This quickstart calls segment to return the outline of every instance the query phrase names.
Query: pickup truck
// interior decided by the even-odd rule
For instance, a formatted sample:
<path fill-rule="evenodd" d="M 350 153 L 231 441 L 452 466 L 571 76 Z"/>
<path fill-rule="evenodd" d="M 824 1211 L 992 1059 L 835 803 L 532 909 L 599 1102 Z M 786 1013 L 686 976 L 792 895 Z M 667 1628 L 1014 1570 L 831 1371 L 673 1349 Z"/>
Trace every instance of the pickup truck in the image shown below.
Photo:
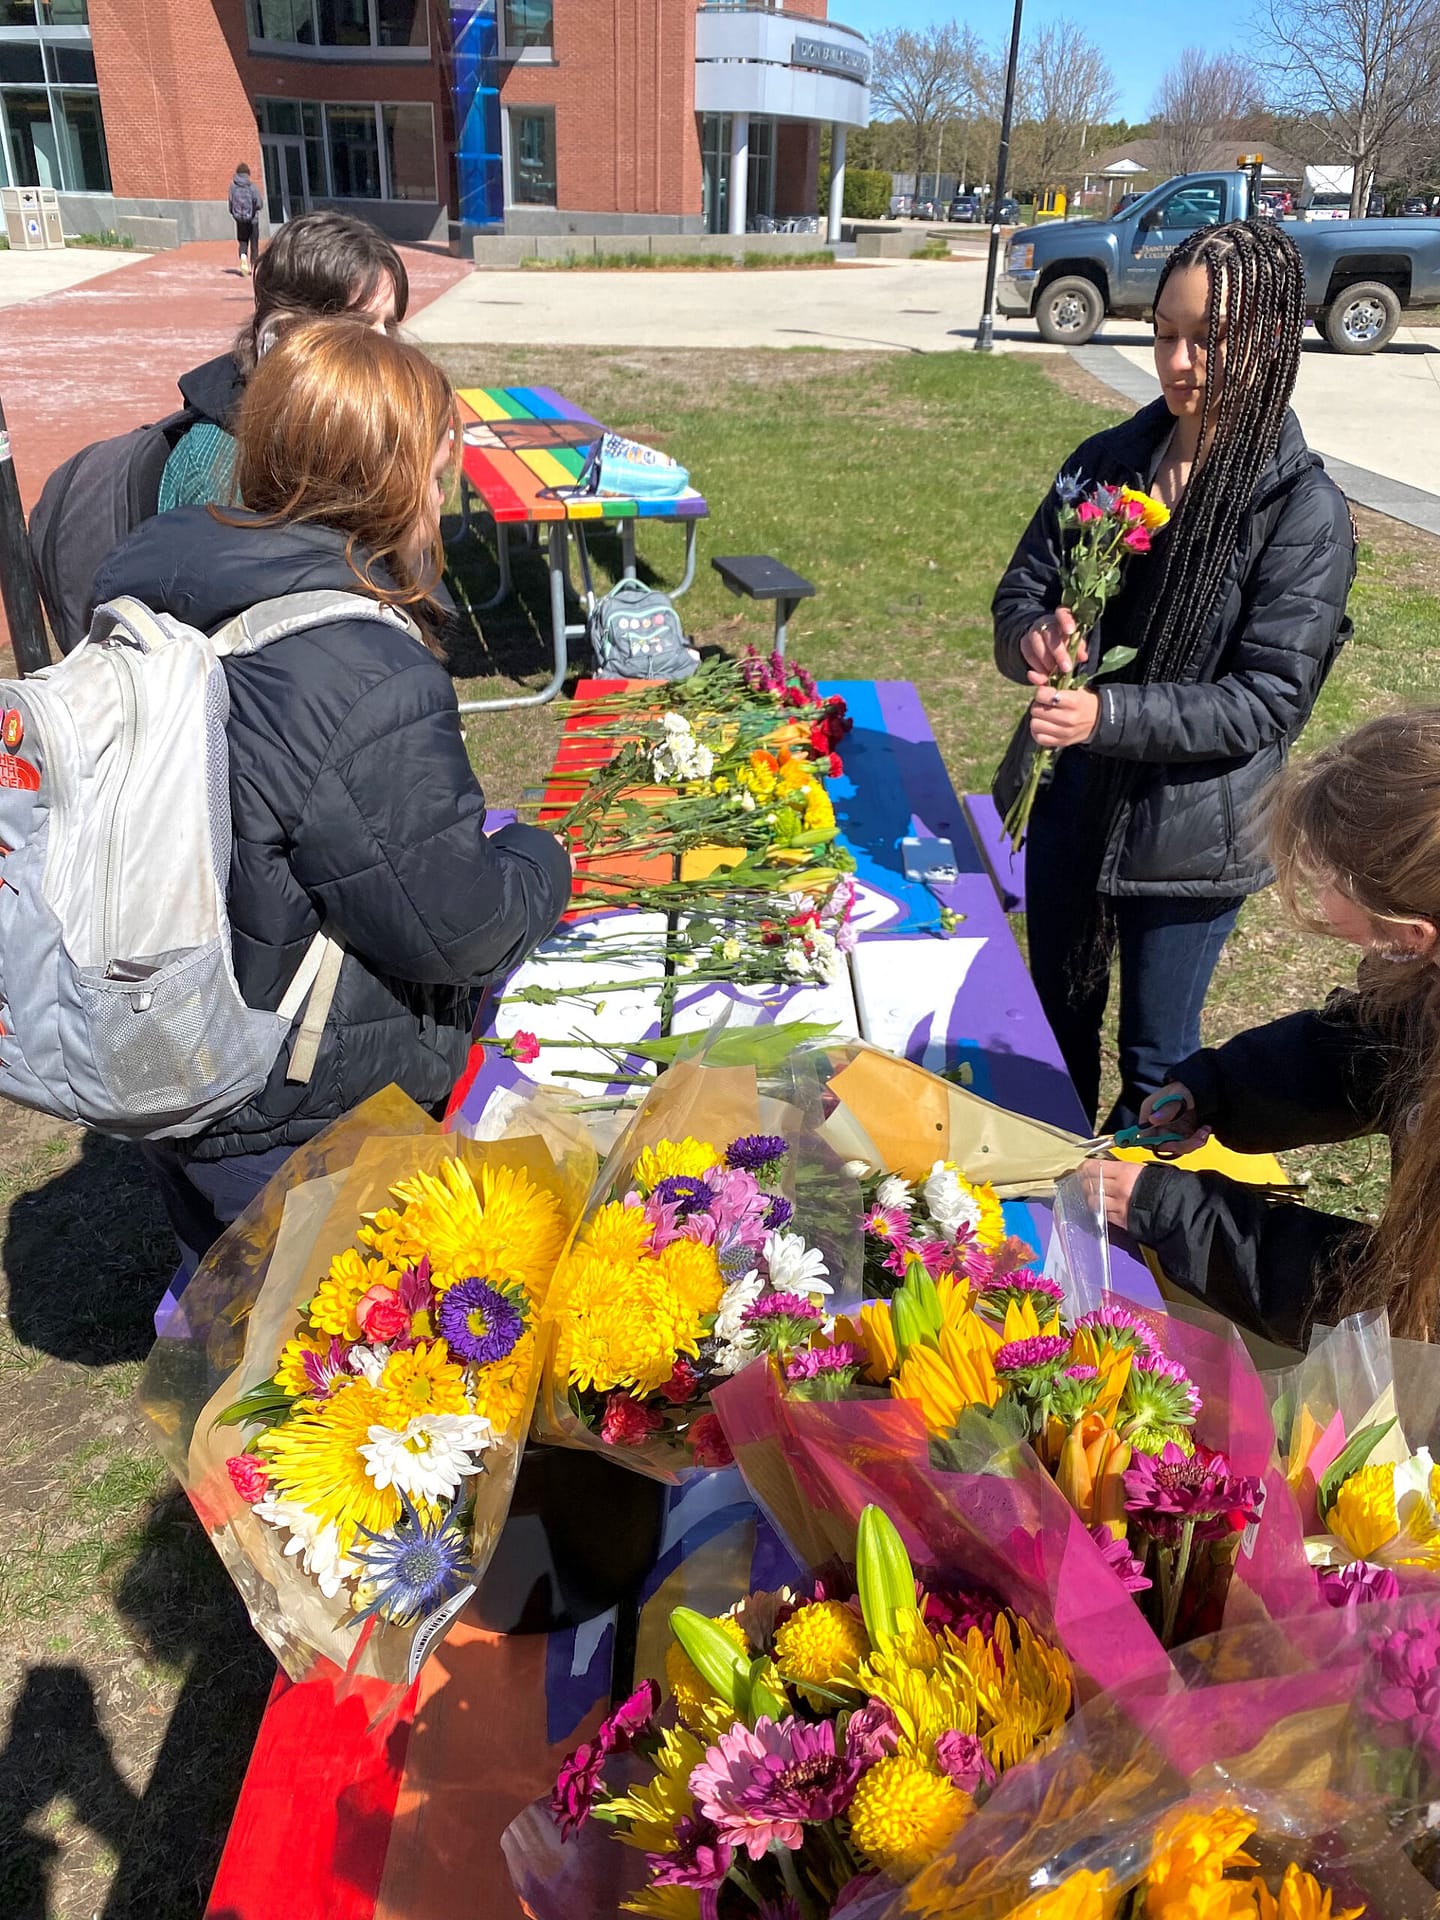
<path fill-rule="evenodd" d="M 1173 177 L 1109 220 L 1078 219 L 1014 233 L 1009 240 L 997 289 L 998 311 L 1009 317 L 1034 316 L 1044 341 L 1069 346 L 1088 342 L 1106 317 L 1144 318 L 1152 306 L 1161 269 L 1170 253 L 1195 229 L 1248 217 L 1259 199 L 1253 170 Z M 1337 352 L 1354 355 L 1378 351 L 1394 336 L 1404 306 L 1440 303 L 1440 220 L 1370 219 L 1284 224 L 1301 254 L 1306 274 L 1306 305 L 1326 343 Z"/>

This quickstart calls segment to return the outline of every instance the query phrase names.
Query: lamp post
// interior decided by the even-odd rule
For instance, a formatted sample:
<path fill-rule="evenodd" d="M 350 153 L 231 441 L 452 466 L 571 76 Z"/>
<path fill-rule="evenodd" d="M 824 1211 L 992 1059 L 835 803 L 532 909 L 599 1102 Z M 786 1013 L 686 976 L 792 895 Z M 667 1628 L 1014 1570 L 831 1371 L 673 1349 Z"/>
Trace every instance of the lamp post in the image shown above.
<path fill-rule="evenodd" d="M 37 589 L 29 538 L 15 473 L 3 408 L 0 402 L 0 594 L 20 674 L 36 673 L 51 663 Z"/>
<path fill-rule="evenodd" d="M 982 311 L 974 345 L 975 351 L 988 352 L 993 351 L 994 303 L 1000 241 L 1000 216 L 1007 182 L 1008 160 L 1021 33 L 1023 0 L 1015 0 L 993 194 L 993 210 Z"/>

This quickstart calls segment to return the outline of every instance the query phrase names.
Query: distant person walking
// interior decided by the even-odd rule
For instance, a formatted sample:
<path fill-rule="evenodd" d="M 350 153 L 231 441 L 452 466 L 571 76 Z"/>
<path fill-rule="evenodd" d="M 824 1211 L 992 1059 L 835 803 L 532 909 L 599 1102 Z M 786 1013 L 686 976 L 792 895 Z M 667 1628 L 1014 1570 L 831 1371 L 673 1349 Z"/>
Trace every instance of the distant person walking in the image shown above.
<path fill-rule="evenodd" d="M 252 272 L 258 255 L 258 222 L 262 204 L 261 194 L 252 180 L 248 163 L 242 161 L 237 165 L 229 188 L 228 205 L 230 215 L 235 220 L 240 272 L 247 276 Z"/>

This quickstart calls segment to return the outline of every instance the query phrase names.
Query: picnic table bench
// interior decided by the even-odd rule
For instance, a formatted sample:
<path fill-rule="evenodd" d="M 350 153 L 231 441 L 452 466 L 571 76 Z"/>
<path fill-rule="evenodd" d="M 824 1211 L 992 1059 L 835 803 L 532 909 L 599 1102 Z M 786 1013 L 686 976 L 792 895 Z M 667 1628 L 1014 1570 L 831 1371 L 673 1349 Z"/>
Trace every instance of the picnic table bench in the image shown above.
<path fill-rule="evenodd" d="M 692 487 L 670 499 L 642 499 L 580 491 L 585 455 L 606 430 L 593 417 L 549 387 L 465 388 L 458 395 L 464 440 L 461 470 L 462 523 L 469 530 L 473 500 L 493 525 L 499 583 L 495 594 L 476 611 L 497 608 L 512 592 L 510 537 L 515 528 L 546 539 L 553 669 L 547 685 L 536 693 L 460 703 L 462 713 L 545 704 L 559 692 L 568 671 L 568 640 L 585 635 L 586 625 L 568 620 L 567 599 L 574 596 L 569 566 L 571 537 L 579 550 L 587 614 L 591 609 L 587 531 L 609 522 L 619 526 L 625 578 L 636 576 L 635 529 L 637 520 L 679 525 L 685 532 L 684 572 L 669 597 L 680 598 L 694 581 L 697 525 L 709 512 L 703 496 Z"/>
<path fill-rule="evenodd" d="M 505 1637 L 484 1632 L 463 1615 L 396 1714 L 372 1727 L 363 1694 L 336 1706 L 328 1688 L 278 1679 L 257 1740 L 207 1912 L 208 1920 L 398 1920 L 516 1920 L 517 1908 L 498 1845 L 508 1821 L 550 1787 L 563 1754 L 589 1733 L 608 1704 L 622 1623 L 612 1611 L 561 1633 Z M 1006 919 L 1005 909 L 949 779 L 916 690 L 907 683 L 834 681 L 821 689 L 845 697 L 855 723 L 832 794 L 862 890 L 859 938 L 842 983 L 765 992 L 708 986 L 677 996 L 674 1023 L 704 1027 L 727 997 L 740 1019 L 822 1018 L 939 1071 L 968 1064 L 975 1092 L 1020 1112 L 1078 1131 L 1089 1131 Z M 640 1594 L 636 1672 L 653 1671 L 670 1608 L 682 1603 L 716 1611 L 737 1598 L 736 1576 L 762 1589 L 794 1577 L 786 1555 L 749 1500 L 736 1472 L 697 1473 L 670 1491 L 658 1562 Z M 660 1031 L 659 999 L 638 991 L 584 1022 L 599 1040 L 617 1042 Z M 955 877 L 931 888 L 905 877 L 901 842 L 910 836 L 952 843 Z M 461 1099 L 461 1115 L 477 1118 L 495 1089 L 519 1074 L 493 1047 Z M 1007 1202 L 1007 1224 L 1044 1254 L 1051 1238 L 1049 1208 Z M 1146 1267 L 1118 1244 L 1112 1251 L 1114 1285 L 1147 1301 L 1157 1298 Z M 585 966 L 584 939 L 606 915 L 578 915 L 555 938 L 564 965 Z M 577 716 L 556 761 L 561 776 L 596 751 Z M 532 1023 L 500 1001 L 489 1030 L 499 1037 Z M 965 917 L 948 940 L 932 933 L 942 903 Z M 556 978 L 548 966 L 516 976 Z"/>

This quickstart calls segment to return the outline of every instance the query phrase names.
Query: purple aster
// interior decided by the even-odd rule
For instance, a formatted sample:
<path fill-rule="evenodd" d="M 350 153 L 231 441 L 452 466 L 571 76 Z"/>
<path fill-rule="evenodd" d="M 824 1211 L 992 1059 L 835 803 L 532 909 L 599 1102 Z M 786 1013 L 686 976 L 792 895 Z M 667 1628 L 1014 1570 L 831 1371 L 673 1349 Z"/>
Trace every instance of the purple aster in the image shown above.
<path fill-rule="evenodd" d="M 934 1755 L 937 1766 L 962 1791 L 973 1796 L 980 1786 L 994 1786 L 997 1777 L 996 1770 L 977 1736 L 950 1729 L 935 1740 Z"/>
<path fill-rule="evenodd" d="M 1136 1313 L 1112 1301 L 1081 1316 L 1075 1324 L 1075 1331 L 1088 1330 L 1106 1348 L 1145 1350 L 1148 1354 L 1153 1348 L 1153 1336 L 1149 1327 Z"/>
<path fill-rule="evenodd" d="M 437 1330 L 455 1358 L 465 1363 L 488 1367 L 512 1353 L 525 1330 L 526 1314 L 516 1296 L 499 1286 L 476 1276 L 453 1284 L 442 1297 L 436 1318 Z"/>
<path fill-rule="evenodd" d="M 752 1730 L 740 1724 L 721 1736 L 691 1773 L 689 1783 L 702 1815 L 714 1824 L 720 1838 L 759 1861 L 774 1844 L 795 1851 L 803 1845 L 805 1825 L 831 1821 L 847 1809 L 862 1771 L 859 1759 L 836 1752 L 834 1721 L 808 1725 L 791 1715 L 778 1722 L 762 1716 Z"/>
<path fill-rule="evenodd" d="M 783 1137 L 759 1134 L 738 1137 L 726 1148 L 725 1159 L 728 1167 L 751 1172 L 758 1179 L 772 1176 L 788 1152 L 788 1145 Z"/>
<path fill-rule="evenodd" d="M 812 1304 L 808 1297 L 788 1292 L 775 1292 L 761 1297 L 743 1309 L 741 1317 L 743 1324 L 754 1324 L 776 1319 L 800 1320 L 819 1325 L 824 1317 L 821 1311 Z"/>
<path fill-rule="evenodd" d="M 786 1364 L 785 1377 L 791 1383 L 812 1382 L 825 1376 L 853 1371 L 865 1365 L 868 1359 L 863 1350 L 854 1342 L 838 1342 L 827 1348 L 813 1348 L 796 1355 Z"/>
<path fill-rule="evenodd" d="M 794 1215 L 794 1208 L 790 1201 L 782 1195 L 769 1196 L 770 1205 L 764 1219 L 764 1226 L 767 1231 L 779 1231 L 788 1226 Z"/>
<path fill-rule="evenodd" d="M 1136 1352 L 1120 1403 L 1121 1422 L 1128 1438 L 1145 1429 L 1168 1428 L 1190 1425 L 1200 1412 L 1201 1398 L 1185 1368 L 1181 1364 L 1151 1352 Z"/>
<path fill-rule="evenodd" d="M 1075 1364 L 1064 1369 L 1064 1379 L 1079 1382 L 1091 1382 L 1099 1379 L 1099 1373 L 1096 1367 L 1085 1364 Z"/>
<path fill-rule="evenodd" d="M 1440 1753 L 1440 1617 L 1430 1610 L 1408 1625 L 1370 1636 L 1368 1647 L 1374 1661 L 1374 1690 L 1364 1703 L 1386 1744 L 1427 1748 L 1432 1757 Z"/>
<path fill-rule="evenodd" d="M 994 1354 L 992 1364 L 997 1373 L 1023 1373 L 1051 1367 L 1071 1350 L 1069 1337 L 1058 1335 L 1041 1335 L 1004 1343 Z"/>
<path fill-rule="evenodd" d="M 336 1380 L 349 1381 L 353 1376 L 348 1364 L 350 1346 L 345 1340 L 332 1336 L 328 1352 L 322 1355 L 306 1350 L 302 1354 L 302 1368 L 306 1379 L 308 1396 L 317 1400 L 327 1398 Z"/>
<path fill-rule="evenodd" d="M 731 1841 L 721 1838 L 713 1822 L 692 1814 L 681 1817 L 675 1828 L 676 1850 L 666 1854 L 646 1854 L 652 1884 L 678 1886 L 701 1890 L 718 1888 L 729 1874 L 734 1850 Z"/>
<path fill-rule="evenodd" d="M 1149 1589 L 1152 1584 L 1143 1572 L 1143 1563 L 1131 1553 L 1126 1539 L 1115 1537 L 1107 1526 L 1099 1523 L 1090 1529 L 1091 1535 L 1107 1564 L 1116 1575 L 1127 1592 L 1136 1593 Z"/>
<path fill-rule="evenodd" d="M 716 1197 L 710 1185 L 698 1177 L 681 1174 L 664 1178 L 657 1183 L 649 1199 L 661 1206 L 674 1206 L 682 1218 L 693 1212 L 708 1212 L 713 1205 Z"/>
<path fill-rule="evenodd" d="M 974 1281 L 977 1308 L 1003 1311 L 1013 1300 L 1018 1306 L 1029 1300 L 1060 1306 L 1063 1302 L 1063 1287 L 1032 1269 L 1015 1272 Z"/>
<path fill-rule="evenodd" d="M 1177 1543 L 1188 1525 L 1199 1540 L 1217 1540 L 1259 1521 L 1264 1495 L 1259 1478 L 1234 1472 L 1224 1454 L 1199 1445 L 1191 1456 L 1169 1441 L 1158 1455 L 1136 1454 L 1123 1477 L 1127 1511 L 1133 1522 L 1149 1535 L 1165 1543 Z"/>
<path fill-rule="evenodd" d="M 1342 1566 L 1316 1569 L 1317 1584 L 1321 1597 L 1334 1608 L 1351 1608 L 1372 1602 L 1389 1602 L 1400 1598 L 1401 1589 L 1397 1575 L 1389 1569 L 1363 1561 L 1358 1561 Z"/>
<path fill-rule="evenodd" d="M 894 1712 L 886 1702 L 872 1699 L 867 1705 L 850 1716 L 845 1729 L 846 1754 L 867 1768 L 879 1760 L 895 1753 L 899 1742 L 899 1722 Z"/>

